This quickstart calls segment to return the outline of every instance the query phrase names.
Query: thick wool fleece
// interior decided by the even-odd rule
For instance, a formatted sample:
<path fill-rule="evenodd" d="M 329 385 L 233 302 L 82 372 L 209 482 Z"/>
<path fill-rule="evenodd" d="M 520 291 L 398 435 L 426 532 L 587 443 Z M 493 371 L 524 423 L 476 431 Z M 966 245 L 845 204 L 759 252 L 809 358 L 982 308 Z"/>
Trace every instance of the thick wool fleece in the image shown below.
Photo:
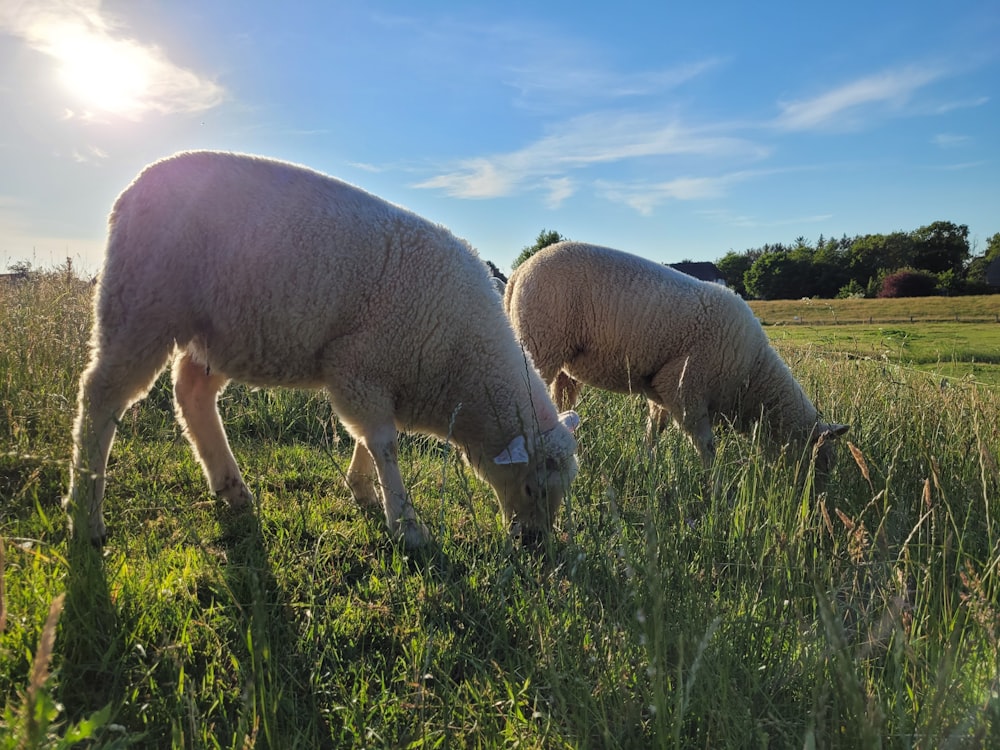
<path fill-rule="evenodd" d="M 691 438 L 707 466 L 714 455 L 713 423 L 722 416 L 744 430 L 763 417 L 773 441 L 792 441 L 802 446 L 817 434 L 818 412 L 774 350 L 746 302 L 725 287 L 700 281 L 668 267 L 616 250 L 571 241 L 546 247 L 516 269 L 505 290 L 505 304 L 520 342 L 531 352 L 544 380 L 552 385 L 557 402 L 576 399 L 578 382 L 617 392 L 643 394 L 650 402 L 651 429 L 663 429 L 664 410 Z M 832 428 L 841 432 L 847 428 L 820 424 L 820 432 Z"/>
<path fill-rule="evenodd" d="M 230 378 L 255 385 L 326 388 L 337 415 L 366 451 L 357 451 L 347 479 L 362 502 L 373 502 L 371 480 L 374 459 L 390 526 L 411 516 L 395 463 L 395 430 L 418 431 L 454 441 L 473 467 L 497 488 L 505 514 L 533 526 L 552 522 L 550 506 L 536 512 L 529 501 L 512 499 L 513 473 L 526 474 L 518 480 L 552 482 L 544 471 L 547 457 L 566 481 L 575 473 L 575 443 L 558 416 L 535 369 L 516 342 L 486 268 L 474 251 L 444 228 L 355 187 L 300 166 L 253 156 L 189 151 L 148 166 L 118 198 L 111 215 L 108 247 L 96 301 L 91 363 L 82 380 L 71 498 L 90 509 L 93 535 L 105 533 L 100 514 L 104 470 L 114 428 L 106 425 L 143 394 L 172 356 L 178 412 L 213 489 L 239 505 L 250 497 L 228 448 L 215 408 L 215 396 Z M 517 436 L 524 436 L 530 457 L 525 466 L 499 466 L 493 462 Z M 394 529 L 416 544 L 424 532 Z M 88 471 L 100 477 L 91 487 Z"/>

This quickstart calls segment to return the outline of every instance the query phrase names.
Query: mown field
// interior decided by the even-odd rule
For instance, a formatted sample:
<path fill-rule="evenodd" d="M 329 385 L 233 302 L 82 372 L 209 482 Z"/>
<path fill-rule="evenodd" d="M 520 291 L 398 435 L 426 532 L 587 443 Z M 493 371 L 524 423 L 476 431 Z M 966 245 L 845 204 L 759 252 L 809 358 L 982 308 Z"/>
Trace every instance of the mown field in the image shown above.
<path fill-rule="evenodd" d="M 59 498 L 65 490 L 77 377 L 85 363 L 90 289 L 55 273 L 0 290 L 0 525 L 3 573 L 0 591 L 0 747 L 621 747 L 920 748 L 1000 746 L 1000 509 L 1000 388 L 991 375 L 927 372 L 912 354 L 918 342 L 951 367 L 985 360 L 992 344 L 953 345 L 954 331 L 926 323 L 890 326 L 907 334 L 825 341 L 833 326 L 767 325 L 772 340 L 827 418 L 852 424 L 833 476 L 817 484 L 808 461 L 769 459 L 756 435 L 742 436 L 720 427 L 719 459 L 710 477 L 703 477 L 693 447 L 670 430 L 649 459 L 643 443 L 645 411 L 636 400 L 588 390 L 580 406 L 580 473 L 549 547 L 534 554 L 507 540 L 491 493 L 446 447 L 418 436 L 404 439 L 400 468 L 436 541 L 425 553 L 406 554 L 388 541 L 380 520 L 359 512 L 342 484 L 351 446 L 320 395 L 229 387 L 221 403 L 235 452 L 259 503 L 252 513 L 232 515 L 213 499 L 172 417 L 168 382 L 127 413 L 112 454 L 106 511 L 112 536 L 103 553 L 68 540 Z"/>

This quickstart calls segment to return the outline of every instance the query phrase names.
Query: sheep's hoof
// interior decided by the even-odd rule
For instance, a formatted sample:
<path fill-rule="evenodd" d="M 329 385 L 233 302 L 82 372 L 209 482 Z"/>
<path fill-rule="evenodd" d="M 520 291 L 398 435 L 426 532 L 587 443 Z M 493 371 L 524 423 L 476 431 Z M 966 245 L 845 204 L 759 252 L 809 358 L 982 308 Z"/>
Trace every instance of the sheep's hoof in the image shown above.
<path fill-rule="evenodd" d="M 92 546 L 97 549 L 102 549 L 107 542 L 108 538 L 107 528 L 102 517 L 96 520 L 79 525 L 81 527 L 89 527 L 89 541 Z M 68 532 L 69 538 L 74 540 L 79 539 L 78 528 L 78 524 L 74 523 L 73 515 L 70 511 L 70 500 L 64 499 L 62 503 L 63 507 L 67 510 Z"/>
<path fill-rule="evenodd" d="M 216 490 L 216 496 L 227 501 L 231 509 L 237 510 L 251 506 L 254 501 L 254 496 L 242 481 L 230 478 L 222 488 Z"/>
<path fill-rule="evenodd" d="M 380 508 L 381 510 L 382 504 L 381 500 L 376 492 L 373 483 L 367 479 L 353 481 L 347 480 L 348 487 L 357 504 L 363 509 Z"/>
<path fill-rule="evenodd" d="M 415 519 L 401 519 L 396 523 L 395 535 L 396 539 L 403 544 L 406 549 L 418 549 L 428 544 L 431 539 L 430 533 L 425 524 Z"/>

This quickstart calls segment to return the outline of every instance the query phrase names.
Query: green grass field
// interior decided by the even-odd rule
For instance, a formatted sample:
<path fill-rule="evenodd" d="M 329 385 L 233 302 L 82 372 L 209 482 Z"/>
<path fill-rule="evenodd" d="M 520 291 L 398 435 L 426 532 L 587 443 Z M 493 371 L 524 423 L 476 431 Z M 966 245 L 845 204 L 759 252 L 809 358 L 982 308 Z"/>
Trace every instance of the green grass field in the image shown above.
<path fill-rule="evenodd" d="M 235 453 L 259 502 L 253 513 L 233 516 L 213 499 L 171 415 L 169 384 L 162 379 L 148 399 L 125 414 L 112 455 L 106 509 L 112 539 L 102 553 L 68 540 L 59 499 L 66 487 L 76 383 L 86 359 L 89 289 L 54 274 L 0 291 L 0 529 L 4 586 L 0 591 L 0 747 L 139 747 L 920 748 L 1000 746 L 1000 467 L 1000 388 L 991 377 L 923 371 L 923 364 L 978 365 L 989 349 L 972 327 L 965 343 L 939 324 L 885 325 L 882 333 L 828 326 L 768 325 L 774 343 L 827 418 L 853 425 L 833 476 L 820 488 L 805 463 L 769 459 L 757 438 L 719 428 L 719 458 L 710 478 L 702 476 L 694 449 L 674 430 L 667 433 L 650 461 L 643 445 L 645 410 L 637 400 L 587 390 L 580 405 L 580 474 L 545 553 L 533 555 L 506 539 L 492 494 L 444 445 L 416 436 L 402 441 L 401 469 L 435 541 L 425 553 L 407 555 L 389 542 L 381 520 L 359 512 L 342 483 L 351 445 L 319 394 L 231 387 L 221 401 Z"/>

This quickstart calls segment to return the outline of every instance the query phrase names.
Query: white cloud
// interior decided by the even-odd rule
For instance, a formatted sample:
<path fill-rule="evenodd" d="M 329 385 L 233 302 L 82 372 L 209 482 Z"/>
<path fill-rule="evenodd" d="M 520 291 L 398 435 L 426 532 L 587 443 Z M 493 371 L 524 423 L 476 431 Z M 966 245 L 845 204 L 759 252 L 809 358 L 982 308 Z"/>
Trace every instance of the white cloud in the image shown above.
<path fill-rule="evenodd" d="M 550 44 L 533 64 L 518 64 L 511 67 L 507 83 L 520 91 L 519 103 L 534 106 L 566 105 L 576 101 L 612 100 L 656 95 L 674 89 L 716 67 L 721 63 L 719 59 L 708 59 L 659 70 L 623 73 L 595 68 L 589 61 L 590 55 L 568 54 L 565 46 L 554 49 Z"/>
<path fill-rule="evenodd" d="M 546 205 L 550 208 L 557 208 L 568 198 L 573 195 L 576 189 L 572 180 L 566 176 L 559 178 L 550 178 L 543 181 L 543 186 L 548 192 L 548 196 L 546 200 Z"/>
<path fill-rule="evenodd" d="M 0 14 L 0 31 L 21 38 L 31 47 L 47 55 L 57 64 L 60 76 L 67 88 L 83 101 L 86 108 L 109 112 L 131 119 L 138 119 L 148 113 L 195 112 L 211 108 L 222 102 L 226 95 L 223 88 L 211 80 L 173 63 L 158 46 L 143 43 L 125 36 L 114 19 L 103 8 L 100 0 L 6 0 Z M 83 116 L 93 120 L 91 112 L 84 110 Z"/>
<path fill-rule="evenodd" d="M 91 145 L 81 149 L 74 149 L 72 156 L 73 160 L 78 163 L 98 163 L 108 158 L 109 154 L 103 149 L 99 147 Z"/>
<path fill-rule="evenodd" d="M 963 135 L 947 133 L 942 133 L 936 135 L 931 139 L 932 143 L 942 148 L 953 148 L 965 145 L 971 142 L 971 137 L 967 135 Z"/>
<path fill-rule="evenodd" d="M 599 182 L 598 187 L 606 198 L 613 202 L 624 203 L 643 215 L 650 215 L 655 207 L 670 200 L 682 201 L 717 198 L 725 195 L 731 185 L 744 181 L 760 173 L 751 171 L 741 171 L 715 177 L 680 177 L 667 181 L 652 183 L 632 183 L 626 184 Z"/>
<path fill-rule="evenodd" d="M 568 172 L 598 165 L 651 157 L 692 155 L 714 157 L 761 159 L 770 154 L 768 149 L 743 139 L 690 128 L 650 115 L 596 113 L 575 118 L 525 148 L 504 154 L 462 160 L 449 171 L 418 183 L 415 187 L 439 189 L 454 197 L 471 198 L 489 198 L 509 195 L 519 189 L 535 187 L 534 182 L 564 178 Z"/>
<path fill-rule="evenodd" d="M 986 96 L 981 96 L 972 99 L 960 100 L 948 102 L 939 105 L 933 110 L 934 114 L 944 114 L 961 109 L 977 108 L 986 104 L 991 100 Z"/>
<path fill-rule="evenodd" d="M 864 106 L 885 105 L 897 108 L 906 103 L 917 90 L 943 77 L 946 73 L 942 69 L 914 67 L 907 67 L 864 77 L 812 98 L 780 104 L 781 113 L 772 124 L 780 129 L 791 131 L 850 127 L 856 124 L 855 117 Z"/>

